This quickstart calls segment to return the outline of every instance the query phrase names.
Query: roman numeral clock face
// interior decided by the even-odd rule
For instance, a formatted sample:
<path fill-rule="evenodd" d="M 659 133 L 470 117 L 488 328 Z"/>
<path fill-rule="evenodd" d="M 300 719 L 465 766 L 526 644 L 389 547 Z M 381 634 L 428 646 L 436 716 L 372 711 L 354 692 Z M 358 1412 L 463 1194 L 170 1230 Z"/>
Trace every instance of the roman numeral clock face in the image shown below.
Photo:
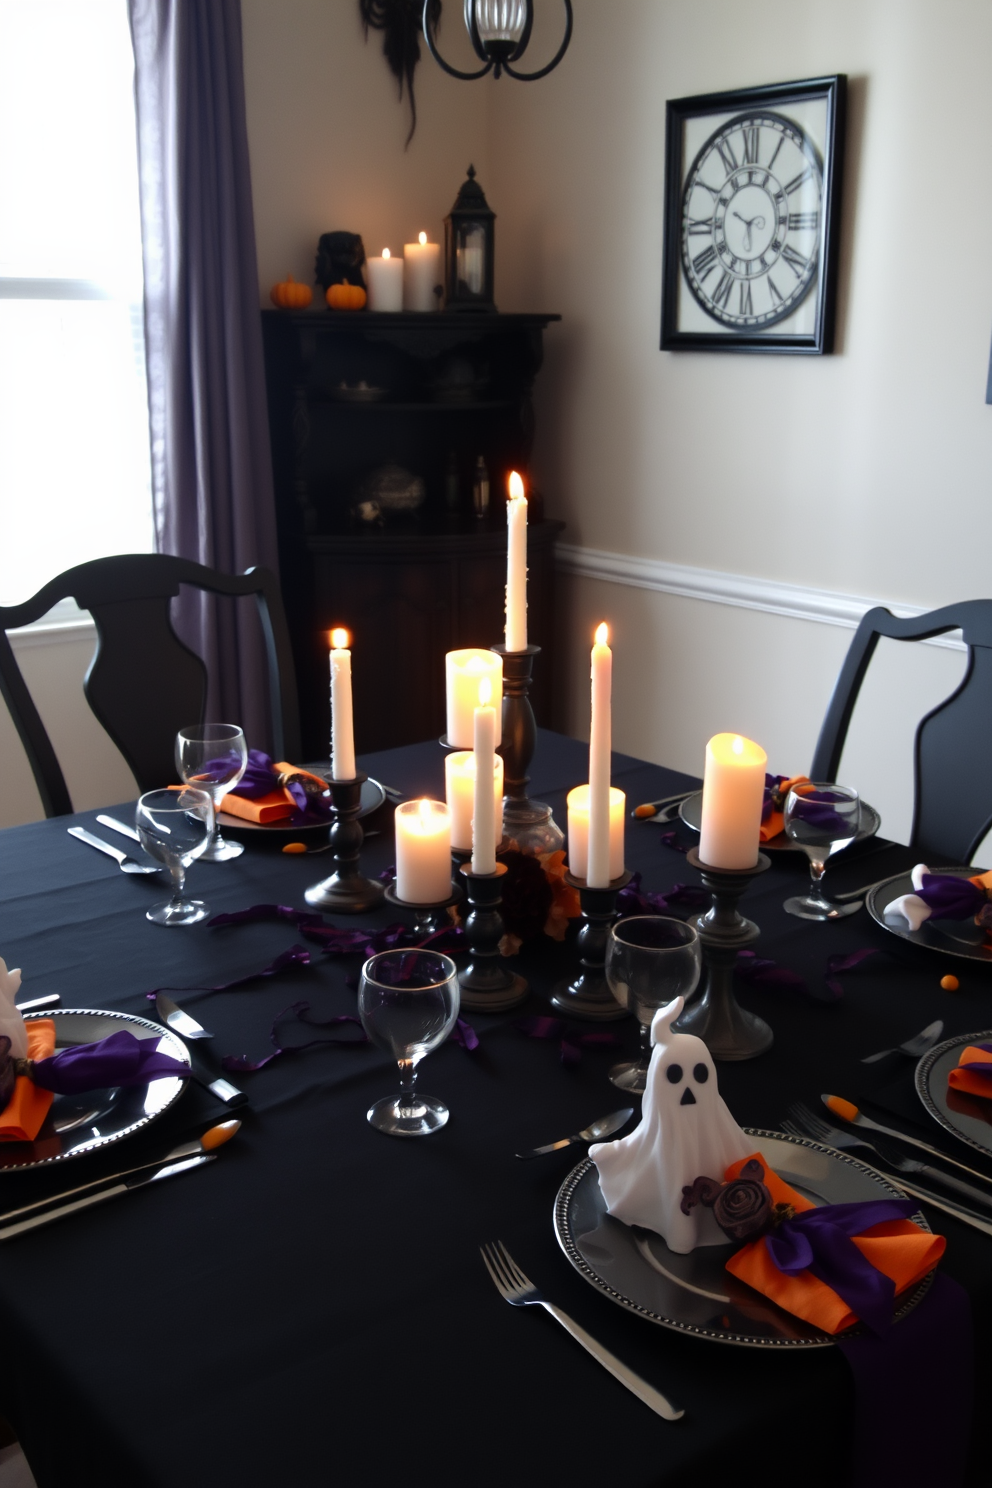
<path fill-rule="evenodd" d="M 776 113 L 755 111 L 737 116 L 721 126 L 700 148 L 686 178 L 682 199 L 681 258 L 685 279 L 698 305 L 721 326 L 740 331 L 762 330 L 789 317 L 816 283 L 823 193 L 823 166 L 815 146 L 796 123 Z"/>

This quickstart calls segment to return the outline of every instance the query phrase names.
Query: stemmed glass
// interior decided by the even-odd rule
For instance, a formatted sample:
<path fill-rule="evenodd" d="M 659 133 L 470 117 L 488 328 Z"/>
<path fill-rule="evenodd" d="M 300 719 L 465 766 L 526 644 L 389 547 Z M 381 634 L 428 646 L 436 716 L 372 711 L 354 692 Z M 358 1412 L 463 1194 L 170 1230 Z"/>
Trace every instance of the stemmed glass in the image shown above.
<path fill-rule="evenodd" d="M 857 790 L 832 783 L 813 783 L 789 791 L 784 808 L 785 834 L 805 852 L 810 862 L 812 885 L 809 895 L 790 897 L 784 904 L 785 911 L 800 918 L 819 921 L 838 918 L 858 912 L 862 901 L 840 904 L 831 903 L 824 895 L 821 883 L 828 859 L 854 841 L 859 829 L 861 809 Z"/>
<path fill-rule="evenodd" d="M 644 1092 L 651 1054 L 650 1027 L 655 1012 L 678 996 L 689 997 L 698 984 L 701 970 L 701 947 L 696 930 L 682 921 L 661 916 L 643 915 L 623 919 L 611 927 L 606 956 L 606 976 L 611 991 L 616 1000 L 636 1016 L 640 1024 L 640 1054 L 638 1060 L 616 1064 L 609 1072 L 609 1078 L 617 1088 L 632 1092 Z"/>
<path fill-rule="evenodd" d="M 446 1039 L 457 1018 L 461 998 L 455 965 L 450 957 L 433 951 L 393 949 L 371 956 L 362 967 L 358 998 L 358 1009 L 362 1024 L 371 1041 L 391 1054 L 399 1062 L 400 1092 L 397 1098 L 384 1098 L 371 1107 L 366 1118 L 377 1130 L 395 1135 L 425 1135 L 444 1127 L 450 1114 L 441 1101 L 415 1093 L 416 1068 L 420 1060 Z"/>
<path fill-rule="evenodd" d="M 176 764 L 183 780 L 210 795 L 215 814 L 222 798 L 235 789 L 244 774 L 248 760 L 246 740 L 241 728 L 234 725 L 210 722 L 181 729 L 177 735 L 175 749 Z M 203 861 L 218 862 L 234 858 L 244 853 L 243 845 L 223 838 L 217 825 L 215 816 L 210 840 L 202 856 Z"/>
<path fill-rule="evenodd" d="M 209 841 L 214 822 L 214 811 L 210 796 L 204 790 L 187 788 L 182 790 L 161 789 L 141 795 L 136 808 L 136 827 L 141 844 L 150 857 L 167 867 L 173 881 L 173 895 L 170 901 L 153 906 L 145 916 L 151 922 L 163 925 L 189 925 L 199 922 L 209 914 L 209 908 L 203 901 L 184 899 L 185 871 L 193 860 L 202 855 Z"/>

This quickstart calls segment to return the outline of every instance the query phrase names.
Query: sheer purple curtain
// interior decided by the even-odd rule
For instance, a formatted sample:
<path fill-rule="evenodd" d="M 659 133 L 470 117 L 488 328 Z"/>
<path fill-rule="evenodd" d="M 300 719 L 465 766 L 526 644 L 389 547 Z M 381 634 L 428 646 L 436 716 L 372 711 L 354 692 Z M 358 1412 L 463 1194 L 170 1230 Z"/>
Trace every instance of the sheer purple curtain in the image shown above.
<path fill-rule="evenodd" d="M 190 559 L 233 574 L 260 563 L 278 572 L 278 563 L 244 93 L 240 0 L 127 0 L 133 43 L 145 285 L 145 326 L 157 551 Z M 253 604 L 212 598 L 184 590 L 173 612 L 177 629 L 207 664 L 210 679 L 209 716 L 242 724 L 252 747 L 271 747 L 263 641 Z"/>

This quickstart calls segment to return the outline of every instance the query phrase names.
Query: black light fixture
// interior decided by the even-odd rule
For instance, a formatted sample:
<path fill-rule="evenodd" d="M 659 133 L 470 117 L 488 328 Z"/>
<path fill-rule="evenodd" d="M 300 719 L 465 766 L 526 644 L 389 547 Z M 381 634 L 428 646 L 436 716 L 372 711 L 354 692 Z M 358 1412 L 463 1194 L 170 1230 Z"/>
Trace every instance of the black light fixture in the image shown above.
<path fill-rule="evenodd" d="M 477 71 L 467 72 L 452 67 L 439 54 L 436 43 L 437 10 L 429 0 L 425 0 L 423 15 L 423 30 L 428 49 L 435 60 L 449 75 L 462 80 L 475 80 L 491 72 L 496 79 L 504 71 L 516 79 L 528 81 L 542 78 L 552 71 L 563 58 L 571 39 L 573 20 L 571 0 L 564 0 L 566 23 L 564 39 L 552 60 L 541 69 L 528 73 L 520 72 L 511 65 L 522 57 L 530 40 L 534 16 L 533 0 L 464 0 L 465 22 L 475 53 L 485 65 Z"/>
<path fill-rule="evenodd" d="M 445 285 L 447 310 L 494 311 L 494 227 L 495 215 L 486 200 L 483 190 L 476 180 L 474 167 L 470 164 L 466 179 L 451 210 L 445 220 Z"/>

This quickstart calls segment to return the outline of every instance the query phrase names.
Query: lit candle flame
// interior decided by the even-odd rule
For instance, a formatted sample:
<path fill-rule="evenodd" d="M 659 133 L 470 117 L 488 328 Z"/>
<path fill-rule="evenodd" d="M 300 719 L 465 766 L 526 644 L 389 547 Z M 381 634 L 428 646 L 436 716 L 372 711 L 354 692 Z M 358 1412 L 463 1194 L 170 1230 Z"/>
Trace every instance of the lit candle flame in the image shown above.
<path fill-rule="evenodd" d="M 419 815 L 421 827 L 425 829 L 428 827 L 432 813 L 432 805 L 429 799 L 423 798 L 419 803 Z"/>
<path fill-rule="evenodd" d="M 350 635 L 348 630 L 342 627 L 335 627 L 330 632 L 330 644 L 333 649 L 347 649 L 350 645 Z"/>
<path fill-rule="evenodd" d="M 387 260 L 391 257 L 389 247 L 383 249 L 382 257 Z"/>
<path fill-rule="evenodd" d="M 426 232 L 422 231 L 419 234 L 419 243 L 422 245 L 426 245 L 428 240 Z"/>
<path fill-rule="evenodd" d="M 490 679 L 487 675 L 480 680 L 478 692 L 479 706 L 483 707 L 490 705 L 492 694 L 492 688 Z"/>
<path fill-rule="evenodd" d="M 735 736 L 731 747 L 733 752 L 737 755 L 743 754 L 744 748 L 744 742 L 741 736 Z"/>
<path fill-rule="evenodd" d="M 603 622 L 597 628 L 595 632 L 595 641 L 597 645 L 604 645 L 608 644 L 609 634 L 607 623 Z"/>
<path fill-rule="evenodd" d="M 511 470 L 508 485 L 510 500 L 524 499 L 524 487 L 522 479 L 518 472 Z"/>

